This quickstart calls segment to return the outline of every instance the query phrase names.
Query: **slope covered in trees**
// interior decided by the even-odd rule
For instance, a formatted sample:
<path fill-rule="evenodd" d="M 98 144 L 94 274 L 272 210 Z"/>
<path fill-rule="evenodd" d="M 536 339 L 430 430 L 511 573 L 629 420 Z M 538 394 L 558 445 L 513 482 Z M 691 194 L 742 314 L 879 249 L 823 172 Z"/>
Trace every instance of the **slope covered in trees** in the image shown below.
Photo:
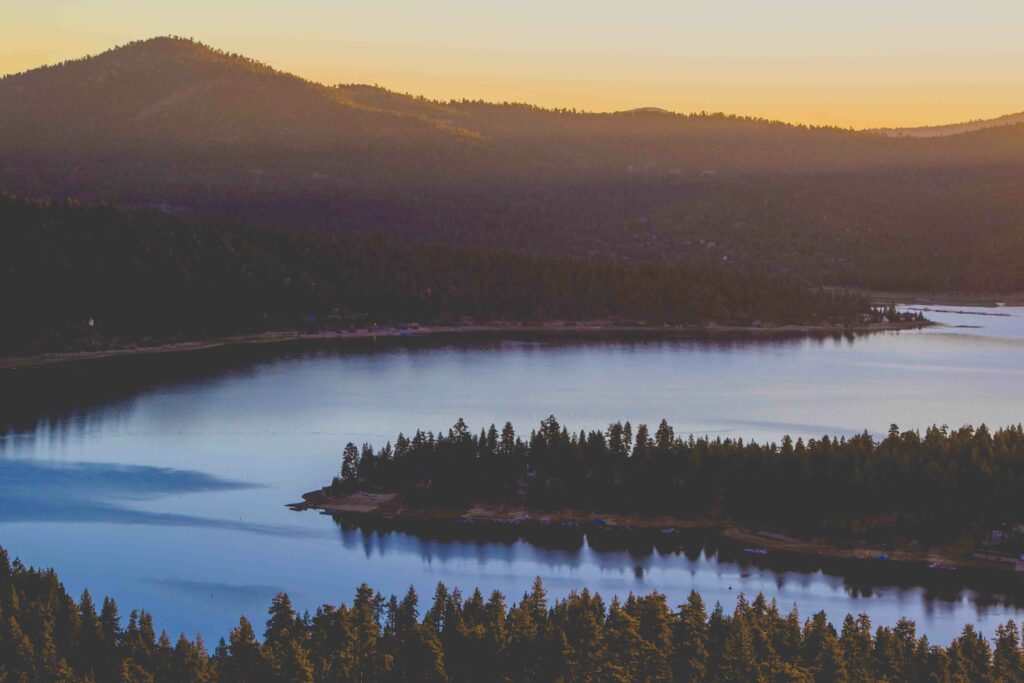
<path fill-rule="evenodd" d="M 171 639 L 164 631 L 157 635 L 152 614 L 132 611 L 125 625 L 114 600 L 106 597 L 99 608 L 86 590 L 76 603 L 53 572 L 27 568 L 0 549 L 0 678 L 4 683 L 114 681 L 126 683 L 305 683 L 446 682 L 453 683 L 581 681 L 635 682 L 798 681 L 962 681 L 1007 683 L 1024 680 L 1024 660 L 1020 631 L 1012 621 L 998 627 L 991 642 L 969 625 L 947 648 L 932 643 L 908 620 L 874 629 L 867 615 L 847 616 L 838 630 L 821 611 L 803 620 L 795 607 L 786 613 L 760 595 L 751 602 L 741 595 L 730 615 L 718 604 L 709 609 L 697 592 L 676 608 L 659 592 L 609 602 L 586 590 L 551 602 L 540 580 L 511 606 L 499 591 L 485 598 L 479 590 L 466 596 L 439 583 L 431 602 L 421 602 L 412 587 L 403 598 L 382 596 L 364 583 L 350 605 L 324 605 L 313 614 L 297 614 L 285 593 L 274 597 L 260 641 L 256 626 L 245 617 L 210 653 L 201 637 Z"/>
<path fill-rule="evenodd" d="M 605 318 L 653 323 L 751 322 L 858 322 L 869 309 L 865 300 L 856 296 L 814 289 L 796 277 L 735 266 L 704 257 L 673 263 L 627 263 L 576 259 L 568 255 L 519 255 L 439 247 L 400 246 L 383 240 L 239 226 L 169 214 L 63 202 L 39 202 L 0 196 L 0 298 L 4 323 L 0 351 L 19 352 L 144 340 L 159 341 L 288 328 L 344 328 L 375 323 L 452 323 L 466 317 L 479 321 L 591 320 Z"/>
<path fill-rule="evenodd" d="M 1024 520 L 1024 503 L 1018 494 L 1024 481 L 1024 432 L 1019 425 L 993 432 L 986 427 L 899 432 L 894 424 L 885 440 L 877 441 L 866 433 L 852 438 L 784 439 L 779 445 L 678 435 L 664 420 L 652 434 L 646 426 L 614 423 L 605 431 L 571 433 L 551 416 L 525 438 L 517 437 L 511 423 L 473 435 L 461 419 L 446 433 L 417 432 L 375 451 L 369 446 L 346 446 L 334 490 L 339 494 L 358 489 L 394 491 L 423 506 L 451 507 L 478 501 L 515 503 L 538 509 L 574 508 L 609 513 L 670 514 L 682 517 L 713 516 L 824 538 L 832 542 L 866 539 L 875 543 L 939 545 L 964 536 L 982 536 L 992 529 L 1009 529 Z"/>
<path fill-rule="evenodd" d="M 429 143 L 445 138 L 446 126 L 420 117 L 364 106 L 346 99 L 340 91 L 312 83 L 242 56 L 227 54 L 188 40 L 162 38 L 132 43 L 100 55 L 6 77 L 0 83 L 0 99 L 5 143 L 18 142 L 26 149 L 66 148 L 104 150 L 113 143 L 118 151 L 133 144 L 143 146 L 182 145 L 254 145 L 309 151 L 327 146 L 364 145 L 368 139 Z M 447 128 L 452 137 L 459 138 L 459 131 Z"/>
<path fill-rule="evenodd" d="M 821 283 L 888 289 L 1002 291 L 1024 289 L 1024 125 L 1007 125 L 934 138 L 899 137 L 714 114 L 679 115 L 650 109 L 604 114 L 542 109 L 523 104 L 464 101 L 436 102 L 362 85 L 323 86 L 187 40 L 160 38 L 131 44 L 100 55 L 0 78 L 0 189 L 33 196 L 167 206 L 201 215 L 316 229 L 332 233 L 385 235 L 401 240 L 538 254 L 556 253 L 604 259 L 676 261 L 707 249 L 722 258 L 795 272 Z"/>
<path fill-rule="evenodd" d="M 880 128 L 878 132 L 893 136 L 920 137 L 939 137 L 995 127 L 1024 123 L 1024 112 L 1020 112 L 989 119 L 978 119 L 956 123 L 926 126 L 895 128 Z"/>

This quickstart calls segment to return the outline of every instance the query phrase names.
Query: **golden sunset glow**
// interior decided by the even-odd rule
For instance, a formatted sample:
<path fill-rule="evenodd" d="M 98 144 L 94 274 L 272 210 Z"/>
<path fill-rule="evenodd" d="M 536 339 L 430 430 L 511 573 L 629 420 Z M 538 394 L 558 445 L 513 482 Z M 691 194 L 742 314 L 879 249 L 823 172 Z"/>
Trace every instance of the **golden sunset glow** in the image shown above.
<path fill-rule="evenodd" d="M 679 111 L 719 111 L 806 123 L 859 127 L 929 125 L 987 118 L 1024 110 L 1024 55 L 1018 30 L 1024 23 L 1024 4 L 1003 0 L 972 3 L 911 1 L 841 0 L 833 2 L 740 0 L 687 2 L 651 0 L 629 3 L 595 2 L 491 2 L 391 0 L 370 3 L 335 0 L 299 0 L 294 2 L 78 0 L 7 0 L 0 29 L 0 74 L 99 52 L 134 39 L 171 34 L 187 36 L 323 83 L 364 82 L 438 99 L 461 98 L 521 101 L 547 106 L 606 111 L 652 106 Z"/>

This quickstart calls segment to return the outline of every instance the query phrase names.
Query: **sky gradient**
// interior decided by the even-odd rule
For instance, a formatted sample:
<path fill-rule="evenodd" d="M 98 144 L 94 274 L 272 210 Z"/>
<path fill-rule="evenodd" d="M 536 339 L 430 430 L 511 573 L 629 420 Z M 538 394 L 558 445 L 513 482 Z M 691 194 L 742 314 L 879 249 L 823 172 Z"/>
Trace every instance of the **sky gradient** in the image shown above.
<path fill-rule="evenodd" d="M 452 0 L 377 0 L 369 3 L 340 0 L 247 1 L 235 0 L 1 0 L 0 74 L 99 52 L 134 39 L 170 34 L 188 36 L 321 82 L 365 82 L 439 99 L 468 97 L 607 111 L 652 105 L 678 111 L 719 111 L 806 123 L 859 127 L 929 125 L 992 117 L 1024 110 L 1024 4 L 1018 0 L 980 0 L 970 3 L 941 0 L 635 0 L 629 3 L 573 0 L 519 0 L 515 2 Z"/>

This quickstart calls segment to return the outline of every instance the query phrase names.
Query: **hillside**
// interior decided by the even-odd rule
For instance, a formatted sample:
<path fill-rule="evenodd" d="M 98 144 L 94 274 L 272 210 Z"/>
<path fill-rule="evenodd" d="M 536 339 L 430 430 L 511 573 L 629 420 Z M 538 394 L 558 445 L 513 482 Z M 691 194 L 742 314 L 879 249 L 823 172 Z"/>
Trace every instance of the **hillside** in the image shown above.
<path fill-rule="evenodd" d="M 928 126 L 879 129 L 875 132 L 896 137 L 941 137 L 991 128 L 1013 125 L 1024 123 L 1024 112 L 1020 112 L 989 119 L 980 119 L 959 123 Z"/>
<path fill-rule="evenodd" d="M 584 259 L 677 262 L 701 256 L 743 268 L 796 273 L 814 282 L 881 289 L 995 291 L 1024 290 L 1024 125 L 1001 126 L 954 135 L 926 138 L 803 126 L 717 114 L 677 114 L 649 108 L 605 114 L 543 109 L 524 104 L 469 101 L 438 102 L 364 85 L 325 86 L 187 40 L 160 38 L 133 43 L 99 55 L 0 78 L 0 192 L 152 207 L 202 217 L 392 239 Z"/>
<path fill-rule="evenodd" d="M 420 117 L 366 106 L 345 98 L 341 91 L 304 80 L 243 57 L 220 52 L 189 40 L 159 38 L 138 42 L 91 57 L 7 77 L 0 81 L 0 106 L 5 142 L 19 139 L 27 150 L 61 144 L 88 148 L 106 144 L 151 146 L 176 145 L 260 145 L 300 151 L 361 145 L 380 141 L 431 142 L 460 137 L 460 132 Z"/>
<path fill-rule="evenodd" d="M 711 258 L 689 258 L 686 262 L 631 264 L 434 247 L 414 248 L 373 239 L 258 228 L 111 206 L 87 206 L 72 202 L 33 201 L 0 195 L 0 304 L 4 312 L 4 334 L 0 336 L 0 354 L 158 343 L 271 330 L 344 330 L 376 324 L 435 323 L 611 319 L 654 324 L 752 323 L 859 323 L 870 308 L 861 297 L 817 290 L 795 277 L 729 267 Z"/>

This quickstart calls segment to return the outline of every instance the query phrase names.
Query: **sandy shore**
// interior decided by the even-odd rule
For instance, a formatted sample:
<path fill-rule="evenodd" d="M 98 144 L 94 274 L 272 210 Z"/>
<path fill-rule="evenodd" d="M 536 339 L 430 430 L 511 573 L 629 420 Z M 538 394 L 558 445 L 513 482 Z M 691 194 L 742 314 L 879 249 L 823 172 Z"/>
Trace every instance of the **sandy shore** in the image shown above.
<path fill-rule="evenodd" d="M 540 525 L 560 525 L 567 523 L 582 526 L 591 525 L 598 521 L 611 528 L 648 529 L 658 530 L 672 528 L 712 528 L 716 523 L 709 519 L 688 519 L 671 516 L 631 515 L 613 513 L 605 514 L 575 510 L 567 508 L 541 511 L 531 510 L 523 506 L 479 503 L 464 507 L 438 508 L 423 508 L 410 505 L 395 493 L 380 493 L 358 492 L 338 497 L 321 490 L 304 494 L 303 502 L 290 505 L 295 510 L 314 509 L 332 513 L 360 514 L 396 520 L 429 519 L 481 523 L 523 524 L 528 522 Z"/>
<path fill-rule="evenodd" d="M 364 328 L 353 331 L 322 331 L 310 333 L 291 331 L 271 331 L 254 334 L 145 346 L 119 347 L 99 350 L 60 352 L 0 358 L 0 369 L 11 369 L 115 357 L 188 352 L 221 347 L 261 344 L 285 344 L 299 342 L 340 342 L 400 338 L 463 338 L 507 335 L 549 335 L 594 337 L 607 336 L 673 338 L 741 338 L 746 337 L 859 334 L 890 330 L 913 329 L 933 324 L 929 322 L 880 323 L 856 325 L 779 325 L 735 326 L 710 324 L 701 326 L 658 326 L 626 325 L 605 321 L 570 322 L 553 321 L 535 324 L 508 323 L 470 324 L 446 326 L 404 326 Z"/>

